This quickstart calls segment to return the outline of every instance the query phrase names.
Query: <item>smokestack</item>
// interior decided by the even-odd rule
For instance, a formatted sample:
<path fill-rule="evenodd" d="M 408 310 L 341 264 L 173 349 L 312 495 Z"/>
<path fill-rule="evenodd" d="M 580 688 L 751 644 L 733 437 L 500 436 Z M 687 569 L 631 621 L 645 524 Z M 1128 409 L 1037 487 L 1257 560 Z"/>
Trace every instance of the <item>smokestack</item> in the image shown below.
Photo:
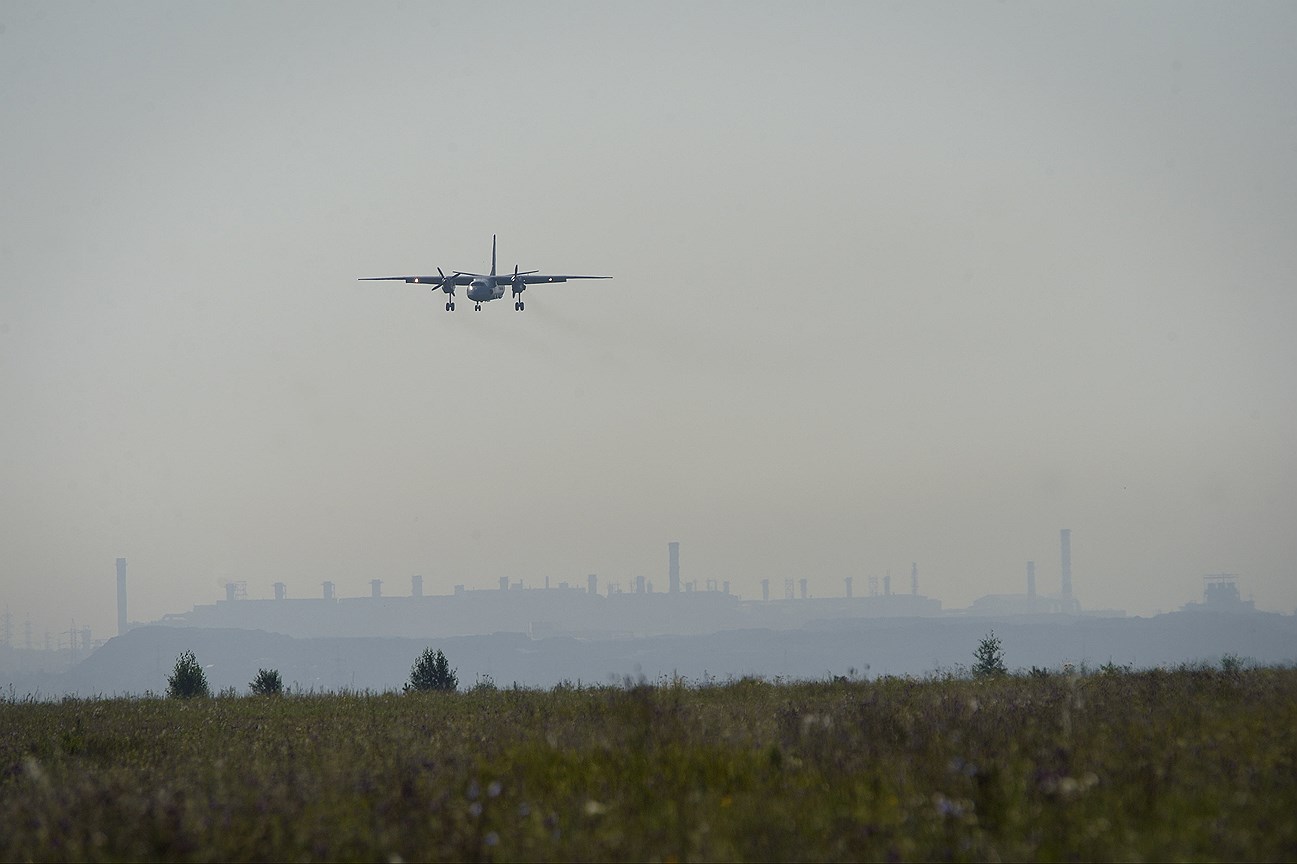
<path fill-rule="evenodd" d="M 673 594 L 679 593 L 680 589 L 679 554 L 679 542 L 669 542 L 669 592 Z"/>
<path fill-rule="evenodd" d="M 371 589 L 371 596 L 374 598 L 381 598 L 381 591 L 382 579 L 370 579 Z"/>
<path fill-rule="evenodd" d="M 592 596 L 597 595 L 597 574 L 588 574 L 588 593 Z"/>
<path fill-rule="evenodd" d="M 282 582 L 273 583 L 274 595 L 276 600 L 284 600 L 286 596 L 286 585 Z"/>
<path fill-rule="evenodd" d="M 323 600 L 335 600 L 335 584 L 331 581 L 325 581 L 322 583 L 323 591 Z"/>
<path fill-rule="evenodd" d="M 1033 560 L 1026 563 L 1027 585 L 1027 593 L 1028 599 L 1036 599 L 1036 579 L 1035 564 Z"/>
<path fill-rule="evenodd" d="M 1061 586 L 1061 593 L 1064 598 L 1072 598 L 1072 578 L 1070 541 L 1071 529 L 1064 528 L 1060 530 L 1061 562 L 1062 581 Z"/>
<path fill-rule="evenodd" d="M 853 596 L 853 577 L 849 576 L 844 578 L 845 586 L 845 595 L 847 599 L 851 599 Z"/>
<path fill-rule="evenodd" d="M 423 579 L 422 575 L 412 575 L 412 597 L 423 597 Z"/>
<path fill-rule="evenodd" d="M 764 579 L 761 581 L 762 591 L 762 598 L 764 602 L 769 602 L 769 579 Z"/>
<path fill-rule="evenodd" d="M 918 596 L 918 579 L 917 562 L 912 562 L 911 579 L 911 595 Z"/>
<path fill-rule="evenodd" d="M 116 558 L 117 589 L 118 636 L 123 635 L 127 629 L 127 606 L 126 573 L 127 559 L 123 557 Z"/>

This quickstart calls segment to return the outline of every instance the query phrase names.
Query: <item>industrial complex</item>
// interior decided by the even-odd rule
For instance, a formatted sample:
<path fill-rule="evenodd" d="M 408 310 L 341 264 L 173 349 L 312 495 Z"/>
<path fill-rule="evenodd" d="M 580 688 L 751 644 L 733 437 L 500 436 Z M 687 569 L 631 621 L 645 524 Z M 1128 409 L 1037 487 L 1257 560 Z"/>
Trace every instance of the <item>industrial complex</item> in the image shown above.
<path fill-rule="evenodd" d="M 1079 620 L 1124 617 L 1122 610 L 1083 608 L 1073 591 L 1070 529 L 1063 528 L 1059 536 L 1060 582 L 1050 590 L 1038 590 L 1035 561 L 1026 561 L 1022 593 L 984 595 L 965 608 L 943 609 L 940 600 L 920 594 L 918 565 L 912 564 L 905 590 L 895 590 L 892 577 L 842 578 L 832 596 L 814 596 L 808 578 L 761 581 L 759 598 L 740 597 L 726 581 L 682 579 L 679 542 L 668 543 L 664 590 L 641 575 L 627 589 L 592 574 L 579 581 L 533 586 L 504 577 L 491 589 L 456 586 L 450 594 L 425 594 L 423 576 L 414 575 L 397 590 L 375 577 L 366 596 L 339 596 L 335 583 L 324 581 L 314 597 L 290 597 L 283 581 L 271 584 L 273 599 L 250 599 L 246 582 L 226 582 L 224 599 L 150 622 L 129 621 L 127 559 L 116 559 L 117 636 L 144 624 L 181 628 L 260 631 L 299 639 L 361 637 L 374 638 L 446 639 L 512 633 L 533 641 L 562 636 L 587 641 L 705 635 L 730 631 L 820 631 L 915 619 Z M 93 638 L 89 628 L 75 626 L 35 642 L 29 620 L 16 634 L 12 615 L 5 611 L 0 644 L 0 669 L 18 673 L 55 672 L 73 667 L 107 640 Z M 1184 612 L 1255 612 L 1252 602 L 1243 600 L 1233 573 L 1204 576 L 1204 602 L 1185 605 Z"/>
<path fill-rule="evenodd" d="M 411 576 L 408 591 L 385 593 L 383 580 L 371 579 L 369 597 L 338 597 L 334 582 L 323 582 L 317 597 L 289 599 L 284 583 L 274 583 L 274 599 L 249 599 L 245 582 L 227 582 L 225 600 L 166 616 L 160 623 L 174 626 L 255 629 L 302 638 L 324 636 L 447 637 L 512 632 L 539 638 L 561 635 L 589 638 L 689 635 L 750 628 L 793 629 L 823 621 L 884 618 L 924 618 L 952 614 L 1081 614 L 1081 607 L 1072 595 L 1070 529 L 1061 530 L 1062 580 L 1057 593 L 1037 593 L 1034 562 L 1028 562 L 1025 594 L 987 596 L 968 609 L 943 611 L 940 601 L 919 593 L 917 564 L 912 564 L 908 591 L 893 591 L 891 576 L 869 579 L 866 591 L 858 591 L 852 576 L 844 578 L 839 596 L 811 597 L 808 578 L 786 578 L 781 586 L 762 580 L 760 599 L 745 599 L 731 592 L 729 582 L 681 580 L 679 542 L 668 543 L 665 591 L 654 590 L 653 582 L 639 576 L 630 592 L 610 584 L 601 586 L 598 575 L 588 575 L 583 583 L 535 587 L 502 576 L 494 589 L 455 588 L 453 594 L 425 595 L 422 575 Z M 125 628 L 124 561 L 119 559 L 119 627 Z"/>

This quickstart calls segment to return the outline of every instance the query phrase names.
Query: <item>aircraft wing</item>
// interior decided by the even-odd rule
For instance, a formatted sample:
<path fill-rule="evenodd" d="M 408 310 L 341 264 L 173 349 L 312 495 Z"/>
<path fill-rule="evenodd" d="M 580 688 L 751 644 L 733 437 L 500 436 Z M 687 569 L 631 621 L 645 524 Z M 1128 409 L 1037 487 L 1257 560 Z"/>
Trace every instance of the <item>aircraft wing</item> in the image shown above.
<path fill-rule="evenodd" d="M 593 279 L 608 279 L 613 277 L 607 276 L 579 275 L 528 274 L 520 274 L 517 279 L 527 285 L 536 284 L 565 282 L 570 280 Z M 511 279 L 514 277 L 507 277 Z"/>
<path fill-rule="evenodd" d="M 457 273 L 452 276 L 426 275 L 395 276 L 381 277 L 360 277 L 357 281 L 400 281 L 408 283 L 428 284 L 435 286 L 442 286 L 446 284 L 461 285 L 467 285 L 471 283 L 473 278 L 472 274 Z"/>

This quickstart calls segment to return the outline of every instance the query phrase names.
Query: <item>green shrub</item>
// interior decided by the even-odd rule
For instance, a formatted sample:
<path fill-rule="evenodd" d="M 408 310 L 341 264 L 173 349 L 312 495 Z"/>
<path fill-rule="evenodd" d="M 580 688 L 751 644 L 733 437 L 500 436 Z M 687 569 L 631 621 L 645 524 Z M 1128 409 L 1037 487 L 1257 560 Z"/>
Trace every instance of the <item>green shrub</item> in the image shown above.
<path fill-rule="evenodd" d="M 447 659 L 441 650 L 434 651 L 427 647 L 416 660 L 411 670 L 409 683 L 405 687 L 406 692 L 415 691 L 432 691 L 451 692 L 456 690 L 458 684 L 457 671 L 450 668 Z"/>
<path fill-rule="evenodd" d="M 282 695 L 283 685 L 280 673 L 276 670 L 259 669 L 257 677 L 249 684 L 252 694 L 263 696 L 275 696 Z"/>
<path fill-rule="evenodd" d="M 992 630 L 980 643 L 974 654 L 975 663 L 972 668 L 972 672 L 975 677 L 997 676 L 1006 674 L 1007 669 L 1003 661 L 1003 652 L 1000 641 Z"/>
<path fill-rule="evenodd" d="M 184 699 L 210 696 L 210 690 L 205 673 L 192 651 L 185 651 L 178 656 L 172 674 L 168 680 L 167 696 Z"/>

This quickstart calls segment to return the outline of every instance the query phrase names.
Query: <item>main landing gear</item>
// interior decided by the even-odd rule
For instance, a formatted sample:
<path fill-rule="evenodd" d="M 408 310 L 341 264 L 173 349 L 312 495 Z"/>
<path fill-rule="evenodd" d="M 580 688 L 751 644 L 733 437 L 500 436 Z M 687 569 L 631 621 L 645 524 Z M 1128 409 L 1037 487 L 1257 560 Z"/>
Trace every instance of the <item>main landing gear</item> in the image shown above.
<path fill-rule="evenodd" d="M 448 301 L 445 305 L 445 310 L 448 312 L 453 312 L 455 309 L 455 305 L 453 301 Z"/>
<path fill-rule="evenodd" d="M 515 302 L 515 311 L 522 311 L 525 307 L 524 302 L 519 300 Z"/>

